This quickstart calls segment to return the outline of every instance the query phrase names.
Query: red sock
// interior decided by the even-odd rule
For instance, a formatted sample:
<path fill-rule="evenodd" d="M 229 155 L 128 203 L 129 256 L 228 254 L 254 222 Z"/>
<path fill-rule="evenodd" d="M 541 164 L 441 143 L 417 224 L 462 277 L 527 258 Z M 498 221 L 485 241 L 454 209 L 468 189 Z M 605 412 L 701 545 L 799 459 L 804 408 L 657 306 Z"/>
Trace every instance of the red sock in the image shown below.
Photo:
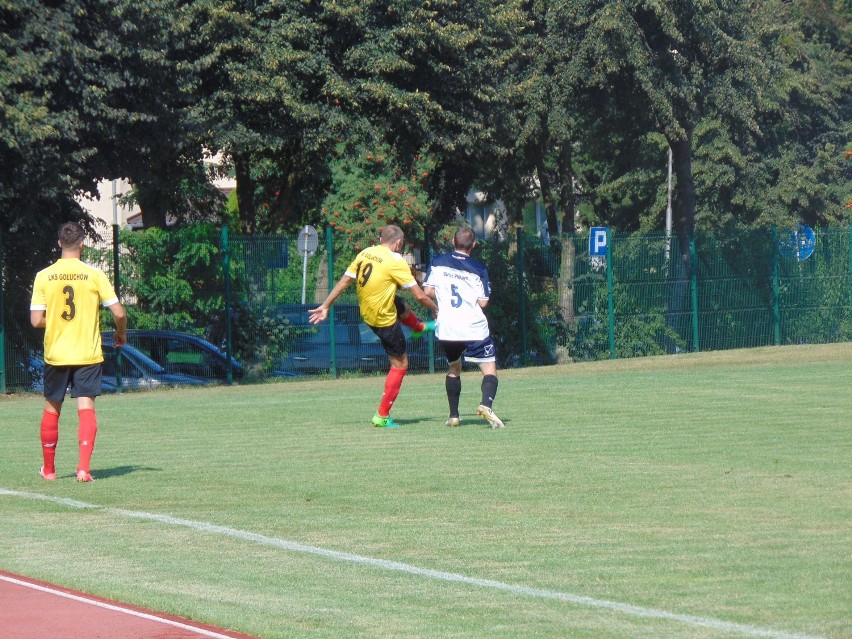
<path fill-rule="evenodd" d="M 59 414 L 44 410 L 40 426 L 40 433 L 45 473 L 55 473 L 55 462 L 56 446 L 58 442 L 58 430 Z"/>
<path fill-rule="evenodd" d="M 410 328 L 411 330 L 416 332 L 424 330 L 425 326 L 421 320 L 412 312 L 410 311 L 403 316 L 399 318 L 401 323 Z"/>
<path fill-rule="evenodd" d="M 408 369 L 403 369 L 391 367 L 386 377 L 384 390 L 378 412 L 381 417 L 385 417 L 389 415 L 391 408 L 399 393 L 403 379 Z"/>
<path fill-rule="evenodd" d="M 79 445 L 79 462 L 77 470 L 83 470 L 88 472 L 90 469 L 90 461 L 94 447 L 97 430 L 97 423 L 95 409 L 83 409 L 78 411 L 79 423 L 78 435 Z"/>

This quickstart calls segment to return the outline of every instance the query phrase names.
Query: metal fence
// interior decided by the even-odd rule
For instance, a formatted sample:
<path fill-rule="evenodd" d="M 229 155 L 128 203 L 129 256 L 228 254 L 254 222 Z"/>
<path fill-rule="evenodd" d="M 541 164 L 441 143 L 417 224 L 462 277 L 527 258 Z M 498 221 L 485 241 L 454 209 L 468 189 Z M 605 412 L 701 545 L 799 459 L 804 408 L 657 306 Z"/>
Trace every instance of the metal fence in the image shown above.
<path fill-rule="evenodd" d="M 588 232 L 544 241 L 518 230 L 513 237 L 482 239 L 474 256 L 488 265 L 494 291 L 486 312 L 498 347 L 498 365 L 505 367 L 775 345 L 840 342 L 852 339 L 852 227 L 817 229 L 814 235 L 770 229 L 727 235 L 697 234 L 685 249 L 664 234 L 609 234 L 590 237 Z M 353 286 L 338 300 L 331 320 L 319 328 L 307 323 L 307 309 L 321 302 L 355 255 L 330 228 L 320 233 L 316 251 L 307 254 L 295 236 L 229 236 L 226 230 L 211 229 L 206 233 L 197 232 L 143 267 L 128 235 L 122 244 L 107 230 L 102 241 L 88 248 L 83 258 L 100 266 L 113 278 L 121 274 L 119 289 L 123 302 L 151 329 L 172 330 L 201 337 L 235 358 L 234 366 L 216 373 L 227 381 L 298 375 L 385 371 L 388 363 L 374 335 L 359 320 Z M 0 291 L 0 391 L 32 388 L 40 354 L 40 333 L 28 327 L 28 297 L 9 285 L 9 272 L 28 262 L 0 237 L 4 289 Z M 429 337 L 410 342 L 412 370 L 435 371 L 445 367 L 437 341 Z M 166 292 L 188 287 L 192 295 L 161 312 L 158 299 L 169 296 L 138 283 L 160 280 Z M 169 270 L 173 254 L 194 252 L 209 258 L 186 271 Z M 425 242 L 427 254 L 448 249 Z M 182 312 L 180 304 L 195 305 Z"/>
<path fill-rule="evenodd" d="M 798 230 L 781 233 L 773 229 L 723 236 L 699 233 L 684 252 L 676 240 L 666 237 L 665 233 L 610 236 L 605 255 L 599 258 L 589 255 L 588 238 L 572 238 L 574 254 L 567 267 L 574 269 L 567 281 L 573 297 L 567 338 L 553 345 L 566 347 L 572 359 L 618 358 L 690 351 L 705 351 L 777 345 L 827 343 L 851 340 L 850 307 L 852 300 L 852 257 L 850 253 L 852 227 L 818 229 L 812 236 Z"/>

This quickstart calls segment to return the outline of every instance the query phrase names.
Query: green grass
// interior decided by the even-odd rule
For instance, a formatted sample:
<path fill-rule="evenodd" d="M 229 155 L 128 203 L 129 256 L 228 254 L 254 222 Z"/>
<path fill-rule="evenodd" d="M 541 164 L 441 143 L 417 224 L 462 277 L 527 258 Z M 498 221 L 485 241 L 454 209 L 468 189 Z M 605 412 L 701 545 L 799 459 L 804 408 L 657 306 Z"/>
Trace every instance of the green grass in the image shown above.
<path fill-rule="evenodd" d="M 38 478 L 41 399 L 35 396 L 0 397 L 0 568 L 85 591 L 271 639 L 295 637 L 502 637 L 605 638 L 851 637 L 852 625 L 852 343 L 695 354 L 502 371 L 495 409 L 507 425 L 504 431 L 489 431 L 475 415 L 481 376 L 474 370 L 463 375 L 462 428 L 447 429 L 443 374 L 408 376 L 392 415 L 403 427 L 387 431 L 368 426 L 381 392 L 381 376 L 127 394 L 98 399 L 99 433 L 93 464 L 94 484 L 75 483 L 76 414 L 70 401 L 60 425 L 57 467 L 61 480 L 50 484 Z M 71 499 L 97 507 L 82 508 L 61 500 Z"/>

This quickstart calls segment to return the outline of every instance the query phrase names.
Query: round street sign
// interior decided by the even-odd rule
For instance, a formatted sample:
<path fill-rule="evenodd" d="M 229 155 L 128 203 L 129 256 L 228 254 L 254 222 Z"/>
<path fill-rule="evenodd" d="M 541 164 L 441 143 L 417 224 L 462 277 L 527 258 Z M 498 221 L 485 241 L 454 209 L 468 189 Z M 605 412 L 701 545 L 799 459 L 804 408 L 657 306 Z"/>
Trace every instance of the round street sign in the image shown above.
<path fill-rule="evenodd" d="M 299 253 L 304 257 L 311 256 L 315 253 L 318 247 L 318 235 L 317 231 L 313 226 L 307 225 L 299 231 L 297 244 Z"/>
<path fill-rule="evenodd" d="M 791 231 L 788 236 L 782 239 L 779 243 L 779 248 L 781 253 L 786 256 L 795 257 L 800 261 L 806 260 L 813 254 L 815 247 L 815 234 L 812 228 L 803 224 L 798 224 L 796 228 Z"/>

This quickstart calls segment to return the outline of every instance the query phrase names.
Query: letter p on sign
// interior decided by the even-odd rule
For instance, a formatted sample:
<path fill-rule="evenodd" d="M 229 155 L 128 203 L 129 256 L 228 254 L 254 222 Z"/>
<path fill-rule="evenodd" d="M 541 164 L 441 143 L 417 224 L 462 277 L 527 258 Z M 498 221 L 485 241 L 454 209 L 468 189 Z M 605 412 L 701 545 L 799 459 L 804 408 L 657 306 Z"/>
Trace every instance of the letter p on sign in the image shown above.
<path fill-rule="evenodd" d="M 589 246 L 589 252 L 590 256 L 606 256 L 607 240 L 607 227 L 593 227 L 590 229 Z"/>

